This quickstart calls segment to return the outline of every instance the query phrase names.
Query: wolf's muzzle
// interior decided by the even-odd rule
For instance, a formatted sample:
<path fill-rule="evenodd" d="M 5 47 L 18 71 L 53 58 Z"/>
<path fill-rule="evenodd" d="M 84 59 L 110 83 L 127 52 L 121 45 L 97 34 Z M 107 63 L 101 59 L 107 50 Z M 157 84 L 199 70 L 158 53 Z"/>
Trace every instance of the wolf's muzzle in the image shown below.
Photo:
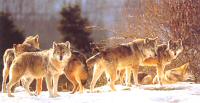
<path fill-rule="evenodd" d="M 63 58 L 63 56 L 60 56 L 60 62 Z"/>

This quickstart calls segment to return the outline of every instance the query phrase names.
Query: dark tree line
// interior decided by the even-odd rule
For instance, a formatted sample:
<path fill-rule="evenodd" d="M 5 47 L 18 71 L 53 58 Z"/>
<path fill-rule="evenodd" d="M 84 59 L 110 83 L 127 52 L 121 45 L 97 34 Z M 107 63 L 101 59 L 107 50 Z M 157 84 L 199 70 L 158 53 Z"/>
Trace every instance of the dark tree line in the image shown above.
<path fill-rule="evenodd" d="M 10 14 L 9 13 L 1 12 L 0 13 L 0 72 L 1 76 L 0 81 L 2 81 L 2 77 L 3 63 L 3 55 L 6 49 L 11 48 L 12 48 L 13 44 L 15 44 L 22 43 L 24 40 L 24 35 L 23 31 L 19 30 L 15 25 L 12 19 Z"/>

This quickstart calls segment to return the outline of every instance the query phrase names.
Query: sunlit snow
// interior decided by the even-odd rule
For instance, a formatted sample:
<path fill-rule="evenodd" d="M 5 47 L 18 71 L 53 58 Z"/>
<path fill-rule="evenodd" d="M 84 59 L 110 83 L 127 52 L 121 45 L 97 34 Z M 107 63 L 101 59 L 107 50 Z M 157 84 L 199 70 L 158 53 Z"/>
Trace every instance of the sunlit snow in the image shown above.
<path fill-rule="evenodd" d="M 130 87 L 131 88 L 128 87 L 117 85 L 117 91 L 113 92 L 111 92 L 109 87 L 107 85 L 102 87 L 96 88 L 96 93 L 89 93 L 89 90 L 86 90 L 85 93 L 81 94 L 80 93 L 70 94 L 70 92 L 59 92 L 60 96 L 61 97 L 53 98 L 49 98 L 49 96 L 48 92 L 42 92 L 42 94 L 38 96 L 30 96 L 21 88 L 17 88 L 16 93 L 12 93 L 16 96 L 14 97 L 7 97 L 7 94 L 1 93 L 0 94 L 0 103 L 58 103 L 109 103 L 200 103 L 200 84 L 179 83 L 177 84 L 169 85 L 165 85 L 161 87 L 158 85 L 142 85 L 138 87 L 134 86 Z"/>

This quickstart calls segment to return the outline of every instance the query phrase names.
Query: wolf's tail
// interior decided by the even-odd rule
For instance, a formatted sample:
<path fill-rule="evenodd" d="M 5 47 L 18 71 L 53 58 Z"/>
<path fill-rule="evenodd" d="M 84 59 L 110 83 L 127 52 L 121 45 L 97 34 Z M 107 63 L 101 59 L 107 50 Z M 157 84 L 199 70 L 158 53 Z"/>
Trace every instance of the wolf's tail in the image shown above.
<path fill-rule="evenodd" d="M 100 52 L 95 55 L 86 60 L 87 65 L 90 70 L 94 65 L 97 61 L 98 63 L 98 61 L 102 56 L 102 54 Z"/>

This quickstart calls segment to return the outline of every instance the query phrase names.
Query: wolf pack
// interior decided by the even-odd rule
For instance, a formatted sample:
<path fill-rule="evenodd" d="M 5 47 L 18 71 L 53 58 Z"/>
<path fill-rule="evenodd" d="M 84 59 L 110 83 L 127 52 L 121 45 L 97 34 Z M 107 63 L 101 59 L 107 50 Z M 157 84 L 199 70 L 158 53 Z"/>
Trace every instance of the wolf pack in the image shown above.
<path fill-rule="evenodd" d="M 52 47 L 46 50 L 40 50 L 39 36 L 37 35 L 26 37 L 26 40 L 21 44 L 13 44 L 13 48 L 7 49 L 3 56 L 3 60 L 4 64 L 3 73 L 2 92 L 7 94 L 9 97 L 13 97 L 11 89 L 17 84 L 21 82 L 21 84 L 25 89 L 28 94 L 33 95 L 39 95 L 42 90 L 42 82 L 45 78 L 47 88 L 49 93 L 49 97 L 55 97 L 59 96 L 57 89 L 58 89 L 58 81 L 60 75 L 65 74 L 66 78 L 72 83 L 73 87 L 72 94 L 78 91 L 83 94 L 84 90 L 84 85 L 89 78 L 89 70 L 93 69 L 92 79 L 90 85 L 90 92 L 95 92 L 95 86 L 98 80 L 104 72 L 106 75 L 106 80 L 112 91 L 116 91 L 115 85 L 116 81 L 120 79 L 120 83 L 125 83 L 127 87 L 132 85 L 131 80 L 133 76 L 135 86 L 139 86 L 138 80 L 139 68 L 141 66 L 152 66 L 156 68 L 156 75 L 152 81 L 161 85 L 168 83 L 171 81 L 179 81 L 176 73 L 173 72 L 175 71 L 181 72 L 186 70 L 181 69 L 188 67 L 188 63 L 183 67 L 171 70 L 172 71 L 165 72 L 165 66 L 171 63 L 171 61 L 176 59 L 179 54 L 183 51 L 183 46 L 181 40 L 174 41 L 170 40 L 165 44 L 157 45 L 157 38 L 152 38 L 136 39 L 128 43 L 121 44 L 114 47 L 110 47 L 103 50 L 99 52 L 88 58 L 82 53 L 78 51 L 71 48 L 69 40 L 65 42 L 59 43 L 53 42 Z M 36 92 L 29 91 L 30 85 L 36 78 Z M 8 77 L 9 77 L 9 81 L 7 82 Z M 175 78 L 177 80 L 172 80 Z"/>

